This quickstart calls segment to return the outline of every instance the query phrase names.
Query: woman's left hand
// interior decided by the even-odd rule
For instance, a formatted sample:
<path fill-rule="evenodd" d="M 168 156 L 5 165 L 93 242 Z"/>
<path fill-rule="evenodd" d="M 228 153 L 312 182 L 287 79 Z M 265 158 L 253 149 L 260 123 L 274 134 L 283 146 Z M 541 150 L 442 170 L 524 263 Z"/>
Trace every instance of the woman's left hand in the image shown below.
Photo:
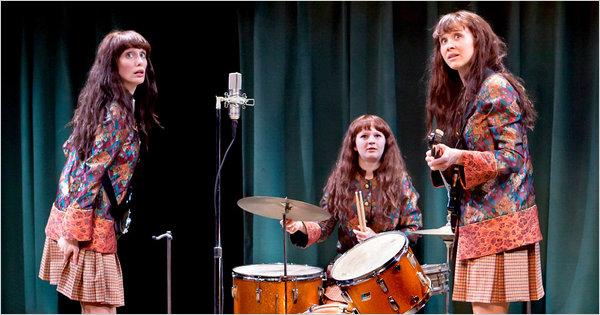
<path fill-rule="evenodd" d="M 356 235 L 357 239 L 359 242 L 360 243 L 369 238 L 376 235 L 377 233 L 374 232 L 371 228 L 367 227 L 365 232 L 355 229 L 353 231 Z"/>
<path fill-rule="evenodd" d="M 462 164 L 462 150 L 451 148 L 443 144 L 435 145 L 436 149 L 443 154 L 438 158 L 434 158 L 431 154 L 430 150 L 426 152 L 426 156 L 425 160 L 432 171 L 439 170 L 443 171 L 455 164 Z"/>

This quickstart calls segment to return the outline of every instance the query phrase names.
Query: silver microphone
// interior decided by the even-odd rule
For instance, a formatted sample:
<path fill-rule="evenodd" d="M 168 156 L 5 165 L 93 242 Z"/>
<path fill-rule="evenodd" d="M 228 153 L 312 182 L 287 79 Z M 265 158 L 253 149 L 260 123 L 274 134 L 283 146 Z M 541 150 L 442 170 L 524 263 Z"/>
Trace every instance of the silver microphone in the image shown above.
<path fill-rule="evenodd" d="M 241 73 L 236 72 L 229 74 L 229 78 L 228 91 L 225 95 L 225 107 L 229 106 L 229 113 L 230 119 L 235 120 L 240 119 L 240 108 L 245 108 L 246 105 L 250 106 L 254 105 L 254 99 L 247 99 L 246 94 L 241 92 L 242 81 L 242 77 Z"/>

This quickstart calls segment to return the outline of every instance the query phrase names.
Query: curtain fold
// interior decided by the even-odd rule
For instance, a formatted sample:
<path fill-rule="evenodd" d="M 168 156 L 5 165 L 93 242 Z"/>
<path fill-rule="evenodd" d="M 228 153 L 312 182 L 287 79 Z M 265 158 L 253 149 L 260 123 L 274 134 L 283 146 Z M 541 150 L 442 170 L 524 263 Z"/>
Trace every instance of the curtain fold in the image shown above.
<path fill-rule="evenodd" d="M 436 228 L 445 224 L 445 191 L 431 187 L 428 170 L 424 162 L 425 142 L 425 101 L 428 60 L 431 48 L 431 30 L 440 15 L 463 8 L 472 10 L 483 16 L 510 47 L 505 63 L 513 73 L 523 78 L 539 114 L 535 129 L 528 134 L 534 165 L 535 189 L 544 239 L 541 243 L 545 298 L 531 303 L 534 313 L 598 313 L 598 4 L 582 2 L 474 2 L 469 4 L 453 2 L 340 2 L 295 3 L 257 2 L 239 12 L 241 72 L 253 82 L 246 92 L 257 100 L 252 112 L 245 112 L 244 164 L 245 172 L 245 195 L 286 197 L 318 205 L 323 187 L 336 159 L 343 135 L 350 122 L 359 115 L 369 113 L 381 116 L 389 123 L 397 138 L 409 172 L 420 195 L 419 206 L 423 212 L 424 228 Z M 246 264 L 282 262 L 282 231 L 278 221 L 250 215 L 246 217 L 253 236 L 246 246 Z M 301 263 L 324 267 L 335 257 L 335 231 L 326 242 L 304 249 L 288 246 L 288 263 Z M 436 264 L 446 261 L 446 246 L 438 239 L 424 236 L 414 249 L 422 264 Z M 443 296 L 434 296 L 424 309 L 426 313 L 444 313 Z M 470 312 L 470 304 L 453 302 L 450 311 Z M 525 303 L 512 303 L 510 313 L 525 312 Z"/>

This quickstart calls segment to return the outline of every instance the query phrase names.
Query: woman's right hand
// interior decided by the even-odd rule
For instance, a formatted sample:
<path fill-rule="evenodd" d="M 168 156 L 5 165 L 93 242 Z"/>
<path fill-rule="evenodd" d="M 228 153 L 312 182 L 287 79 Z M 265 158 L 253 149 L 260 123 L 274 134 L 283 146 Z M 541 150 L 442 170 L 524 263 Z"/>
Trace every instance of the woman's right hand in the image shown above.
<path fill-rule="evenodd" d="M 307 230 L 302 221 L 298 221 L 286 220 L 286 225 L 285 227 L 286 231 L 292 234 L 296 233 L 298 231 L 303 232 L 301 233 L 307 234 Z M 280 225 L 284 226 L 283 225 L 283 220 L 280 220 Z"/>
<path fill-rule="evenodd" d="M 63 253 L 64 257 L 64 261 L 65 263 L 72 254 L 72 262 L 73 264 L 77 264 L 79 252 L 78 240 L 70 240 L 66 239 L 62 236 L 58 241 L 57 243 L 60 250 Z"/>

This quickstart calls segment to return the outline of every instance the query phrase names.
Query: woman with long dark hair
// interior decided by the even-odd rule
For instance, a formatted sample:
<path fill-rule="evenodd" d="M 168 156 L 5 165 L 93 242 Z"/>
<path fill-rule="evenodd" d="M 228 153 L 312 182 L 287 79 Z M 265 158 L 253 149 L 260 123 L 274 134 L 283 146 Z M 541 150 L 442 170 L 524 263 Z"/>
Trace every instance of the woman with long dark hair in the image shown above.
<path fill-rule="evenodd" d="M 357 118 L 350 124 L 342 144 L 336 164 L 323 190 L 324 194 L 320 203 L 321 207 L 331 214 L 331 218 L 322 222 L 294 221 L 288 220 L 286 228 L 294 245 L 305 248 L 313 244 L 327 239 L 338 223 L 338 257 L 359 243 L 379 233 L 396 230 L 403 231 L 410 241 L 416 241 L 417 237 L 410 233 L 422 227 L 422 216 L 417 204 L 419 195 L 413 186 L 394 136 L 388 124 L 380 117 L 373 115 L 364 115 Z M 332 264 L 330 264 L 327 273 L 326 297 L 333 301 L 344 302 L 340 295 L 341 291 L 333 283 L 330 273 Z M 364 197 L 364 205 L 366 224 L 366 231 L 360 231 L 354 192 L 360 192 Z"/>
<path fill-rule="evenodd" d="M 147 144 L 148 134 L 153 125 L 160 125 L 154 112 L 157 96 L 157 91 L 154 71 L 150 58 L 151 47 L 147 40 L 135 31 L 115 31 L 107 35 L 99 45 L 94 64 L 89 72 L 86 83 L 79 96 L 77 106 L 71 124 L 73 132 L 63 146 L 66 161 L 60 176 L 57 195 L 45 230 L 46 236 L 39 277 L 57 286 L 58 291 L 73 300 L 81 301 L 82 313 L 116 313 L 116 307 L 124 305 L 124 294 L 122 274 L 117 252 L 115 220 L 111 214 L 111 201 L 102 183 L 103 175 L 107 173 L 117 201 L 121 202 L 125 197 L 138 160 L 142 139 Z"/>
<path fill-rule="evenodd" d="M 543 297 L 539 243 L 542 239 L 534 193 L 532 164 L 526 131 L 533 128 L 536 112 L 520 80 L 508 71 L 502 62 L 507 52 L 506 44 L 493 32 L 489 24 L 479 16 L 469 11 L 458 11 L 441 17 L 433 32 L 434 46 L 430 66 L 429 94 L 427 104 L 427 125 L 431 133 L 435 125 L 445 133 L 444 143 L 433 146 L 439 155 L 427 151 L 425 160 L 430 168 L 435 187 L 444 185 L 442 178 L 451 186 L 456 178 L 456 196 L 460 196 L 460 211 L 456 228 L 456 261 L 453 300 L 471 302 L 474 313 L 507 313 L 510 302 L 538 300 Z"/>

